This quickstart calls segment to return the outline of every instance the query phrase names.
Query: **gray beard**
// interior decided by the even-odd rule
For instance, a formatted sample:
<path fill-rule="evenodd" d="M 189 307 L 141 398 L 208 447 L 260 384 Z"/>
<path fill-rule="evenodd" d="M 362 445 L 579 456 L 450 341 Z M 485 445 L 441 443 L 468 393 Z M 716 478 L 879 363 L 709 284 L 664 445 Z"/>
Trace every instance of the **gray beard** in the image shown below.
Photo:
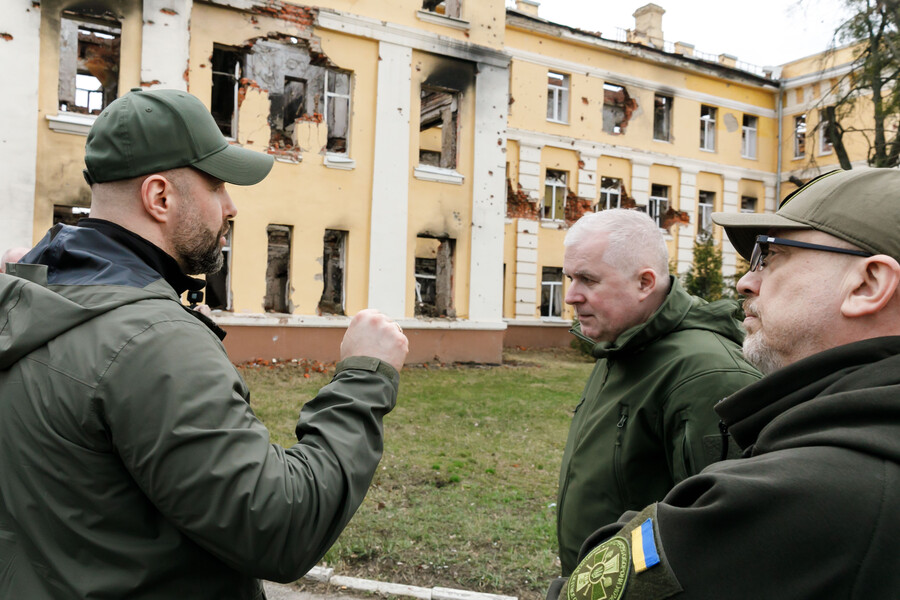
<path fill-rule="evenodd" d="M 760 338 L 760 332 L 746 336 L 743 345 L 743 353 L 745 358 L 763 374 L 767 375 L 783 367 L 782 359 Z"/>

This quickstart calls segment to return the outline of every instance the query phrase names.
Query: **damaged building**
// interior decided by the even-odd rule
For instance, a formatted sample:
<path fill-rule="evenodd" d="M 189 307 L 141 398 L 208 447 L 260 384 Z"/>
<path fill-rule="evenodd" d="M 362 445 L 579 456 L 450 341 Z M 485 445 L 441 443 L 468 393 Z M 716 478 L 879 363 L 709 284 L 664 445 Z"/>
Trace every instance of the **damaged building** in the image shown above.
<path fill-rule="evenodd" d="M 330 0 L 314 5 L 282 0 L 10 0 L 0 48 L 19 91 L 3 99 L 4 202 L 13 217 L 0 223 L 0 244 L 34 244 L 55 222 L 73 224 L 90 212 L 90 191 L 82 177 L 84 139 L 102 108 L 132 88 L 186 90 L 203 100 L 229 142 L 276 157 L 270 176 L 257 186 L 229 188 L 238 211 L 227 236 L 225 268 L 207 278 L 206 299 L 217 322 L 229 332 L 225 343 L 234 361 L 263 357 L 303 357 L 334 361 L 349 316 L 372 306 L 399 320 L 410 339 L 410 361 L 500 361 L 504 345 L 567 345 L 572 312 L 563 302 L 567 283 L 562 272 L 563 238 L 569 224 L 587 212 L 619 207 L 643 209 L 660 224 L 680 273 L 689 268 L 694 239 L 710 235 L 723 247 L 726 276 L 738 268 L 735 252 L 710 221 L 711 211 L 772 211 L 780 194 L 776 153 L 778 82 L 769 75 L 739 67 L 726 55 L 714 62 L 694 56 L 690 44 L 663 45 L 660 7 L 650 4 L 638 11 L 627 39 L 615 40 L 541 19 L 536 1 L 395 0 L 386 21 L 383 2 Z"/>

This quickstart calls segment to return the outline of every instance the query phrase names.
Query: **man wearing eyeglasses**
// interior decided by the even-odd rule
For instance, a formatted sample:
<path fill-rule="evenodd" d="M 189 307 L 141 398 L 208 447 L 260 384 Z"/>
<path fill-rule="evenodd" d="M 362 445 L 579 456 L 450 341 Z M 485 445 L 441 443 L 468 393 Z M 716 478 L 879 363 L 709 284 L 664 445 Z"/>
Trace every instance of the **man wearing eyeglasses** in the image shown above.
<path fill-rule="evenodd" d="M 751 270 L 738 283 L 745 296 L 745 355 L 768 375 L 717 404 L 716 410 L 743 451 L 743 459 L 716 463 L 675 486 L 665 499 L 593 533 L 582 548 L 579 565 L 567 582 L 555 581 L 547 597 L 575 599 L 749 598 L 898 598 L 900 541 L 900 254 L 900 171 L 893 169 L 837 171 L 816 178 L 786 198 L 775 214 L 713 214 L 739 253 L 750 261 Z"/>

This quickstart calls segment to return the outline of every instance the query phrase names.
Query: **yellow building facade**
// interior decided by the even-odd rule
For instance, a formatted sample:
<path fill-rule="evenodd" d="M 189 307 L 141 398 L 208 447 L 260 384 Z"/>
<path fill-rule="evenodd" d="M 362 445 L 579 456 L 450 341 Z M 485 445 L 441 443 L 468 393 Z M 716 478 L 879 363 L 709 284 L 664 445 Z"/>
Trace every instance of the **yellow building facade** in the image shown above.
<path fill-rule="evenodd" d="M 237 206 L 223 272 L 208 277 L 207 298 L 216 319 L 229 333 L 225 343 L 233 359 L 304 357 L 333 361 L 349 317 L 365 307 L 376 307 L 399 321 L 412 342 L 410 360 L 501 362 L 502 346 L 567 344 L 572 311 L 564 304 L 563 241 L 568 225 L 586 211 L 621 205 L 645 210 L 660 223 L 679 274 L 690 268 L 694 240 L 705 234 L 722 242 L 725 275 L 735 273 L 736 253 L 709 220 L 711 211 L 773 211 L 789 174 L 807 175 L 788 156 L 793 115 L 805 107 L 817 76 L 811 62 L 785 65 L 782 77 L 739 67 L 730 56 L 700 57 L 689 44 L 663 42 L 662 9 L 651 4 L 639 10 L 628 40 L 617 41 L 540 19 L 534 0 L 519 0 L 514 8 L 499 0 L 392 0 L 389 11 L 378 0 L 328 0 L 314 6 L 279 0 L 12 0 L 0 53 L 21 91 L 2 100 L 5 221 L 0 226 L 3 247 L 35 244 L 55 222 L 73 223 L 90 212 L 90 191 L 82 177 L 84 139 L 101 108 L 130 89 L 176 88 L 191 92 L 205 102 L 231 142 L 276 157 L 270 176 L 257 186 L 228 188 Z"/>

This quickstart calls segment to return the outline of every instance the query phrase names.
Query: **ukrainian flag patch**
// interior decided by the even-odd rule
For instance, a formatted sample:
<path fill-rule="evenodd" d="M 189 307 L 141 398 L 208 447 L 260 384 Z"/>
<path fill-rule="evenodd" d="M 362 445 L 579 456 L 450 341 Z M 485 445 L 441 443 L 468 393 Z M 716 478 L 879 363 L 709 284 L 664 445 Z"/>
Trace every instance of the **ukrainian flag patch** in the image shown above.
<path fill-rule="evenodd" d="M 648 518 L 642 524 L 631 531 L 632 562 L 636 573 L 640 573 L 660 563 L 660 559 L 656 547 L 652 519 Z"/>

